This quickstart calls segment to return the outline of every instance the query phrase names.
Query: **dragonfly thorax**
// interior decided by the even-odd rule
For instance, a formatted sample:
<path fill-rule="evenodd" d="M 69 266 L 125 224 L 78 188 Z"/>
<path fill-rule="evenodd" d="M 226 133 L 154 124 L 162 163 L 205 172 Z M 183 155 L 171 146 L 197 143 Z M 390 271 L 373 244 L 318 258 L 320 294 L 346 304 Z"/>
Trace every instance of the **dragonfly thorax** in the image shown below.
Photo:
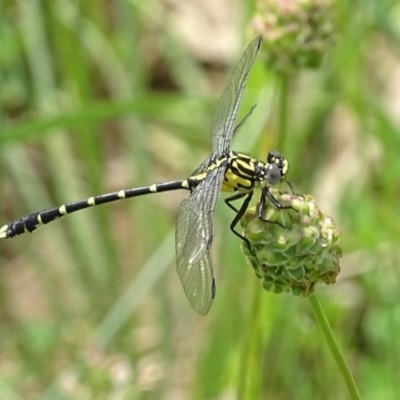
<path fill-rule="evenodd" d="M 217 157 L 211 157 L 204 166 L 188 179 L 188 189 L 192 190 L 198 186 L 213 171 L 217 169 L 224 169 L 224 176 L 222 184 L 221 191 L 226 192 L 235 192 L 248 193 L 252 191 L 258 186 L 273 186 L 281 181 L 288 171 L 288 161 L 275 151 L 269 152 L 267 156 L 267 163 L 263 162 L 243 153 L 239 153 L 230 151 L 225 154 Z"/>
<path fill-rule="evenodd" d="M 288 172 L 288 161 L 275 151 L 269 152 L 267 156 L 267 162 L 265 163 L 247 155 L 242 153 L 237 153 L 232 151 L 226 156 L 225 169 L 225 174 L 222 186 L 222 191 L 227 192 L 243 192 L 241 193 L 251 192 L 256 186 L 271 186 L 279 183 Z"/>
<path fill-rule="evenodd" d="M 246 154 L 231 151 L 226 156 L 226 161 L 224 162 L 225 172 L 221 190 L 224 192 L 240 192 L 242 193 L 251 192 L 255 187 L 264 183 L 271 185 L 278 183 L 287 172 L 287 165 L 286 161 L 276 153 L 269 153 L 267 164 Z"/>

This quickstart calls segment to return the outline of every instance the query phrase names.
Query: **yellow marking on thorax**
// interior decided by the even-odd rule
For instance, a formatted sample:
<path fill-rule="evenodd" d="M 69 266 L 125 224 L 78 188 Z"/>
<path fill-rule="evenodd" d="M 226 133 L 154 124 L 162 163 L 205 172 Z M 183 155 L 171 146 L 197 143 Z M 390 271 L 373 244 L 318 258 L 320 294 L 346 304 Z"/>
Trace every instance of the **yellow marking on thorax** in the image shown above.
<path fill-rule="evenodd" d="M 254 185 L 252 183 L 249 179 L 244 179 L 231 171 L 232 170 L 228 169 L 225 174 L 225 178 L 222 185 L 221 191 L 226 192 L 232 192 L 236 191 L 243 192 L 247 192 L 252 190 Z"/>
<path fill-rule="evenodd" d="M 125 198 L 125 190 L 119 190 L 117 194 L 118 198 L 123 199 Z"/>
<path fill-rule="evenodd" d="M 96 205 L 94 197 L 90 197 L 89 199 L 88 197 L 87 203 L 89 206 L 93 206 Z"/>
<path fill-rule="evenodd" d="M 255 187 L 254 175 L 256 167 L 256 163 L 259 162 L 253 158 L 246 155 L 241 154 L 237 154 L 232 157 L 230 164 L 226 170 L 224 179 L 221 190 L 225 192 L 230 192 L 237 191 L 245 193 L 246 192 L 250 192 Z"/>
<path fill-rule="evenodd" d="M 247 155 L 240 153 L 230 152 L 227 158 L 225 157 L 208 166 L 204 171 L 189 178 L 195 181 L 200 182 L 205 179 L 210 172 L 215 169 L 218 168 L 225 163 L 227 163 L 224 178 L 221 189 L 224 192 L 242 192 L 244 193 L 252 191 L 259 182 L 254 180 L 255 172 L 259 163 L 259 161 Z"/>

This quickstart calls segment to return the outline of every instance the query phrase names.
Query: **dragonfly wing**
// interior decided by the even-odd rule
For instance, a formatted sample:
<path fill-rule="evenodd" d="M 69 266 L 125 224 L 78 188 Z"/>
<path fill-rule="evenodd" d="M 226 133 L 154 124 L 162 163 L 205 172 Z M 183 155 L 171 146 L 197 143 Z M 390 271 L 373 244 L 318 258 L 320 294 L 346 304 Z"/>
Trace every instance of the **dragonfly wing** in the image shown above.
<path fill-rule="evenodd" d="M 178 260 L 177 269 L 185 294 L 194 310 L 201 315 L 206 315 L 208 312 L 213 302 L 215 295 L 215 281 L 212 256 L 210 251 L 206 250 L 202 257 L 196 262 L 189 264 L 182 259 Z"/>
<path fill-rule="evenodd" d="M 212 149 L 212 154 L 223 155 L 229 148 L 235 128 L 235 124 L 239 108 L 247 81 L 249 73 L 259 50 L 262 40 L 262 36 L 259 36 L 249 44 L 234 70 L 231 76 L 219 103 L 211 125 Z"/>
<path fill-rule="evenodd" d="M 211 247 L 213 239 L 213 227 L 215 210 L 224 174 L 224 169 L 221 168 L 210 171 L 206 178 L 194 189 L 188 199 L 183 200 L 179 208 L 176 230 L 176 250 L 177 272 L 186 295 L 194 310 L 200 314 L 205 315 L 211 307 L 215 294 L 215 283 L 213 263 L 211 252 Z"/>
<path fill-rule="evenodd" d="M 200 173 L 206 171 L 207 167 L 210 165 L 212 158 L 212 156 L 208 156 L 196 169 L 190 176 L 195 176 Z"/>

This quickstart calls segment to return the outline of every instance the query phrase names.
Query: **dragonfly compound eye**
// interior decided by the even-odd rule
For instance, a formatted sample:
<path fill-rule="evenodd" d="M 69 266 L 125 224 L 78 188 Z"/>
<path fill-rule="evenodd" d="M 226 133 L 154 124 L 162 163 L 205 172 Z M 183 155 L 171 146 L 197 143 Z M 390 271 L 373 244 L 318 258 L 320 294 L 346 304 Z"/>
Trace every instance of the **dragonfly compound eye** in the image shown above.
<path fill-rule="evenodd" d="M 274 164 L 269 164 L 267 168 L 266 179 L 267 183 L 271 185 L 274 185 L 280 182 L 282 177 L 282 175 L 281 171 L 279 167 L 276 163 L 272 163 Z"/>

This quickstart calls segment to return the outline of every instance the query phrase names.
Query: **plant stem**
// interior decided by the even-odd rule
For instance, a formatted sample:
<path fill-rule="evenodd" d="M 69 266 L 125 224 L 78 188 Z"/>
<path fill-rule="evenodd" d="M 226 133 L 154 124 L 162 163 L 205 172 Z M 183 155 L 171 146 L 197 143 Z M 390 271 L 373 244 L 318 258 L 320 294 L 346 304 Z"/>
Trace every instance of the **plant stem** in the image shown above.
<path fill-rule="evenodd" d="M 285 140 L 287 135 L 288 108 L 289 82 L 289 76 L 286 74 L 281 74 L 279 77 L 279 83 L 278 116 L 278 125 L 276 143 L 276 147 L 279 151 L 283 153 L 284 151 Z"/>
<path fill-rule="evenodd" d="M 330 351 L 346 383 L 351 399 L 356 400 L 360 400 L 361 398 L 359 391 L 353 376 L 347 363 L 335 339 L 332 331 L 328 321 L 325 314 L 319 301 L 315 295 L 310 295 L 309 300 L 311 305 L 315 316 L 321 330 L 324 336 Z"/>
<path fill-rule="evenodd" d="M 260 369 L 254 366 L 257 364 L 260 351 L 258 347 L 260 342 L 259 331 L 257 328 L 258 321 L 260 313 L 261 301 L 261 291 L 257 281 L 257 287 L 254 283 L 253 299 L 248 322 L 247 321 L 244 337 L 245 337 L 242 352 L 240 359 L 240 366 L 236 397 L 237 400 L 243 400 L 247 398 L 254 398 L 254 392 L 260 391 L 261 383 L 260 384 L 261 379 L 259 375 L 255 376 L 255 375 Z M 251 391 L 253 397 L 249 395 Z"/>

